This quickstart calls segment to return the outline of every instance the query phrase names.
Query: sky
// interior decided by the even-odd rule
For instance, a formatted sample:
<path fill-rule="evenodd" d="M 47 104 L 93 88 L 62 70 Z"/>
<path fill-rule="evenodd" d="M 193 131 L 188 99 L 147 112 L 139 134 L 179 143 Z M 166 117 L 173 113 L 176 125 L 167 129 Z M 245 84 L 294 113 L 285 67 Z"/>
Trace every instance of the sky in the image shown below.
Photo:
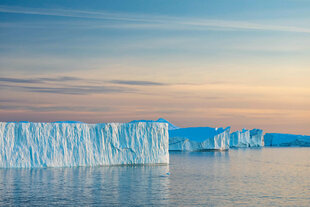
<path fill-rule="evenodd" d="M 0 5 L 0 121 L 25 121 L 44 122 L 67 120 L 75 120 L 89 123 L 108 122 L 126 122 L 139 119 L 156 119 L 163 117 L 179 127 L 203 126 L 216 127 L 231 126 L 233 131 L 245 128 L 261 128 L 268 132 L 310 134 L 310 1 L 300 0 L 146 0 L 60 1 L 56 0 L 34 1 L 11 1 L 1 0 Z"/>

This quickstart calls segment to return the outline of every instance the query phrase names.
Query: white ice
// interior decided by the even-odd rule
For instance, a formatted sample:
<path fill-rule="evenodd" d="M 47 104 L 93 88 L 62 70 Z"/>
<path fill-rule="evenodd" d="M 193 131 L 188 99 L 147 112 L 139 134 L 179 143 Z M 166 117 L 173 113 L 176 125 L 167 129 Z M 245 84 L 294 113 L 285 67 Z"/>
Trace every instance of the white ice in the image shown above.
<path fill-rule="evenodd" d="M 243 147 L 250 147 L 250 130 L 243 129 L 242 131 L 236 131 L 230 134 L 230 147 L 238 147 L 236 148 Z"/>
<path fill-rule="evenodd" d="M 193 127 L 189 128 L 182 128 L 174 130 L 169 130 L 169 150 L 186 151 L 193 151 L 214 150 L 227 150 L 229 147 L 229 139 L 230 127 L 224 128 L 226 129 L 221 128 L 199 127 Z"/>
<path fill-rule="evenodd" d="M 237 148 L 242 147 L 260 147 L 264 146 L 263 131 L 264 130 L 258 129 L 254 129 L 250 130 L 244 129 L 241 131 L 237 131 L 230 134 L 230 147 L 234 148 L 237 147 Z"/>
<path fill-rule="evenodd" d="M 0 122 L 0 168 L 23 167 L 57 167 L 110 165 L 131 164 L 169 163 L 168 140 L 168 125 L 163 123 L 125 123 L 127 124 L 115 123 L 102 124 L 70 123 L 63 122 L 57 123 L 32 123 L 22 122 L 18 123 L 10 122 Z"/>
<path fill-rule="evenodd" d="M 254 129 L 250 130 L 250 147 L 263 147 L 264 145 L 264 141 L 263 130 L 261 129 Z"/>

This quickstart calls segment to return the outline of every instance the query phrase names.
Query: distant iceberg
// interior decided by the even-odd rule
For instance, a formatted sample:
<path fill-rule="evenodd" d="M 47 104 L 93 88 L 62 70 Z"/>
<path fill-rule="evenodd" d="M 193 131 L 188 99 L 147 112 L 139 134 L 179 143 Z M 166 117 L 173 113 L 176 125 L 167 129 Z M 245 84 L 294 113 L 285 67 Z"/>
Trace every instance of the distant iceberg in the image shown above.
<path fill-rule="evenodd" d="M 0 168 L 39 167 L 87 166 L 108 165 L 133 164 L 169 163 L 168 125 L 163 123 L 129 123 L 123 124 L 119 123 L 97 124 L 76 123 L 70 122 L 48 123 L 28 123 L 0 122 Z"/>
<path fill-rule="evenodd" d="M 244 129 L 241 131 L 237 131 L 230 134 L 230 147 L 234 148 L 251 147 L 260 147 L 264 146 L 263 130 L 259 129 L 254 129 L 250 130 Z"/>
<path fill-rule="evenodd" d="M 265 146 L 301 146 L 310 147 L 310 136 L 300 135 L 287 134 L 273 133 L 266 133 L 264 137 L 265 142 Z"/>
<path fill-rule="evenodd" d="M 250 147 L 263 147 L 264 145 L 264 141 L 263 130 L 261 129 L 254 129 L 250 130 Z"/>
<path fill-rule="evenodd" d="M 162 118 L 159 118 L 159 119 L 155 121 L 151 120 L 134 120 L 128 123 L 146 122 L 152 122 L 167 123 L 168 125 L 168 129 L 171 130 L 179 129 L 181 127 L 178 127 L 172 124 L 168 121 Z"/>
<path fill-rule="evenodd" d="M 169 130 L 169 150 L 186 151 L 194 151 L 215 150 L 225 150 L 229 149 L 230 127 L 224 128 L 226 129 L 221 128 L 199 127 L 191 127 L 189 128 L 182 128 L 174 130 Z"/>
<path fill-rule="evenodd" d="M 243 147 L 250 147 L 250 130 L 243 129 L 242 131 L 236 131 L 230 134 L 230 147 L 238 147 L 236 148 Z"/>

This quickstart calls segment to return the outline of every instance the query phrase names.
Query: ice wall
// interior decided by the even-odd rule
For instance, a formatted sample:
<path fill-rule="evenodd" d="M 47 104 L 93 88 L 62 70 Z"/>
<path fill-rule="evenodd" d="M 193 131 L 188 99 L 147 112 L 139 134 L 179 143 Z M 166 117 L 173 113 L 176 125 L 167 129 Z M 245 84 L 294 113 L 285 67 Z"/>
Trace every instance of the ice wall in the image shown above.
<path fill-rule="evenodd" d="M 265 146 L 301 146 L 310 147 L 310 136 L 300 135 L 287 134 L 273 133 L 266 133 L 264 137 L 265 142 Z"/>
<path fill-rule="evenodd" d="M 237 147 L 235 148 L 244 147 L 250 147 L 250 130 L 243 129 L 242 131 L 237 131 L 230 134 L 230 147 Z"/>
<path fill-rule="evenodd" d="M 189 128 L 182 128 L 174 130 L 169 130 L 169 150 L 186 151 L 193 151 L 214 150 L 225 150 L 229 148 L 229 139 L 230 127 L 224 128 L 226 129 L 221 128 L 199 127 L 193 127 Z"/>
<path fill-rule="evenodd" d="M 250 147 L 262 147 L 264 146 L 264 142 L 263 131 L 262 129 L 254 129 L 250 130 Z"/>
<path fill-rule="evenodd" d="M 248 130 L 244 129 L 241 131 L 237 131 L 230 134 L 230 147 L 238 147 L 236 148 L 243 147 L 260 147 L 264 146 L 263 132 L 264 131 L 260 129 L 256 129 Z"/>
<path fill-rule="evenodd" d="M 168 140 L 168 125 L 163 123 L 132 123 L 123 124 L 119 123 L 97 124 L 75 123 L 12 123 L 0 122 L 0 168 L 21 167 L 47 167 L 80 166 L 112 165 L 127 164 L 169 163 Z"/>

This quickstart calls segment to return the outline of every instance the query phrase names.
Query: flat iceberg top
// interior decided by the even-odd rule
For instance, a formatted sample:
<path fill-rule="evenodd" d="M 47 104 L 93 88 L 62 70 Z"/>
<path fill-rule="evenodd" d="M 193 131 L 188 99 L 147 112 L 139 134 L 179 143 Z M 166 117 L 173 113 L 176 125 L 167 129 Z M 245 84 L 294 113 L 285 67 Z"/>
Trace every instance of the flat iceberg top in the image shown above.
<path fill-rule="evenodd" d="M 226 129 L 220 128 L 202 127 L 190 127 L 188 128 L 182 128 L 174 130 L 169 130 L 169 137 L 175 137 L 186 138 L 192 141 L 201 142 L 205 141 L 206 139 L 213 138 L 217 135 L 222 133 L 227 130 L 231 128 L 230 127 L 224 128 Z"/>
<path fill-rule="evenodd" d="M 110 165 L 129 164 L 140 164 L 169 163 L 169 157 L 168 128 L 167 124 L 161 123 L 105 123 L 97 124 L 75 123 L 62 122 L 60 123 L 38 123 L 24 122 L 14 123 L 0 122 L 0 168 L 21 167 L 57 167 Z"/>

